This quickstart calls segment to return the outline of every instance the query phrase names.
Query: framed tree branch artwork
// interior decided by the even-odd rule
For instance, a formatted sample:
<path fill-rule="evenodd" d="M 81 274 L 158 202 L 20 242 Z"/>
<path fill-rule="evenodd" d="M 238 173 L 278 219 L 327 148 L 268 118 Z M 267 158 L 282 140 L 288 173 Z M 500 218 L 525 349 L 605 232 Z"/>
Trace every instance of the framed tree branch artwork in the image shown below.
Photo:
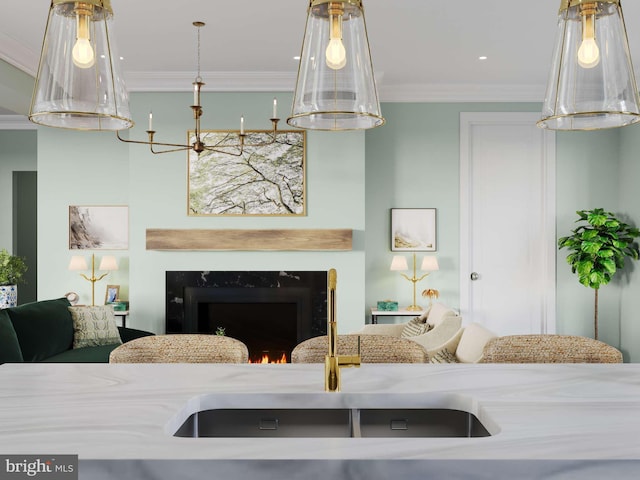
<path fill-rule="evenodd" d="M 199 216 L 235 215 L 242 216 L 302 216 L 306 214 L 305 160 L 305 149 L 306 131 L 278 131 L 275 142 L 269 143 L 272 131 L 245 131 L 245 145 L 265 144 L 261 146 L 245 146 L 241 154 L 238 149 L 229 146 L 229 154 L 215 151 L 205 151 L 199 154 L 190 149 L 188 156 L 188 216 Z M 235 145 L 238 141 L 238 131 L 203 131 L 200 136 L 205 145 L 214 146 Z M 189 143 L 195 141 L 193 131 L 188 131 Z"/>
<path fill-rule="evenodd" d="M 436 251 L 436 208 L 391 208 L 391 251 Z"/>

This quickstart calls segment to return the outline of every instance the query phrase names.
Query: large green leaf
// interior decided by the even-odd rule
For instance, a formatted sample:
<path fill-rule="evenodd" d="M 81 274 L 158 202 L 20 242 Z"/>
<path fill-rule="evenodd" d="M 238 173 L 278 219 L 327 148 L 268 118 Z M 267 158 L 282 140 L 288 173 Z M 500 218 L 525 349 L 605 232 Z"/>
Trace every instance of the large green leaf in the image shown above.
<path fill-rule="evenodd" d="M 588 223 L 595 226 L 601 226 L 605 224 L 607 220 L 607 215 L 603 213 L 602 213 L 597 209 L 593 211 L 591 212 L 593 213 L 588 214 L 587 219 Z"/>
<path fill-rule="evenodd" d="M 617 229 L 621 224 L 618 220 L 614 219 L 608 219 L 605 223 L 604 225 L 608 228 L 613 229 Z"/>
<path fill-rule="evenodd" d="M 582 240 L 591 240 L 598 236 L 598 231 L 594 229 L 595 230 L 584 230 L 581 235 Z"/>
<path fill-rule="evenodd" d="M 597 256 L 601 258 L 608 258 L 614 256 L 615 254 L 611 249 L 604 247 L 597 252 Z"/>
<path fill-rule="evenodd" d="M 621 240 L 615 240 L 612 242 L 614 246 L 620 249 L 623 249 L 627 247 L 628 243 Z"/>
<path fill-rule="evenodd" d="M 576 267 L 579 275 L 583 276 L 584 275 L 588 275 L 592 272 L 594 265 L 593 261 L 588 260 L 584 260 L 586 261 L 581 261 L 576 263 Z"/>
<path fill-rule="evenodd" d="M 598 271 L 592 271 L 590 275 L 589 276 L 590 285 L 594 288 L 599 288 L 600 284 L 605 283 L 605 277 L 603 273 Z"/>
<path fill-rule="evenodd" d="M 604 259 L 599 262 L 601 266 L 605 268 L 608 273 L 613 274 L 615 273 L 617 269 L 615 261 L 610 259 Z"/>
<path fill-rule="evenodd" d="M 602 246 L 602 243 L 599 242 L 583 241 L 581 246 L 581 250 L 587 253 L 594 254 L 598 252 Z"/>

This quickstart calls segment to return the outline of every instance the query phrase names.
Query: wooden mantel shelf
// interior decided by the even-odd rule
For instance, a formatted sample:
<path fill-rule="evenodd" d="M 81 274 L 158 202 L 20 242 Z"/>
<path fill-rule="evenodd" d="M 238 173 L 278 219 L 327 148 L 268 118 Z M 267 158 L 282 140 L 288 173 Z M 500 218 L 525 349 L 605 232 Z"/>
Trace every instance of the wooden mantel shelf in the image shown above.
<path fill-rule="evenodd" d="M 348 229 L 146 229 L 146 250 L 155 250 L 242 251 L 347 251 L 352 250 L 352 230 Z"/>

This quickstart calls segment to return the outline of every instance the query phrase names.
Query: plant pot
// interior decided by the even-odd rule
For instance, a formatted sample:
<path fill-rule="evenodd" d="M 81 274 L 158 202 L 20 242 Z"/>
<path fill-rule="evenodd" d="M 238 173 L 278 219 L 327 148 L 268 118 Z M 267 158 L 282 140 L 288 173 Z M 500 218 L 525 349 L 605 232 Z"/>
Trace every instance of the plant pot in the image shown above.
<path fill-rule="evenodd" d="M 0 287 L 0 309 L 3 309 L 17 306 L 17 285 L 4 285 Z"/>

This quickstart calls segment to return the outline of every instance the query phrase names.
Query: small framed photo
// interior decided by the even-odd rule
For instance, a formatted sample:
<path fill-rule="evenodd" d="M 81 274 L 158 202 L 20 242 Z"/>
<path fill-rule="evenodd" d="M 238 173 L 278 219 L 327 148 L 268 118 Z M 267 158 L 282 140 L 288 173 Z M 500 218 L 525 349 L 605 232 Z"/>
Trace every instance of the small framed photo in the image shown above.
<path fill-rule="evenodd" d="M 391 208 L 391 251 L 436 251 L 436 208 Z"/>
<path fill-rule="evenodd" d="M 106 289 L 105 300 L 105 304 L 107 304 L 115 302 L 119 300 L 119 294 L 120 286 L 118 285 L 107 285 Z"/>

